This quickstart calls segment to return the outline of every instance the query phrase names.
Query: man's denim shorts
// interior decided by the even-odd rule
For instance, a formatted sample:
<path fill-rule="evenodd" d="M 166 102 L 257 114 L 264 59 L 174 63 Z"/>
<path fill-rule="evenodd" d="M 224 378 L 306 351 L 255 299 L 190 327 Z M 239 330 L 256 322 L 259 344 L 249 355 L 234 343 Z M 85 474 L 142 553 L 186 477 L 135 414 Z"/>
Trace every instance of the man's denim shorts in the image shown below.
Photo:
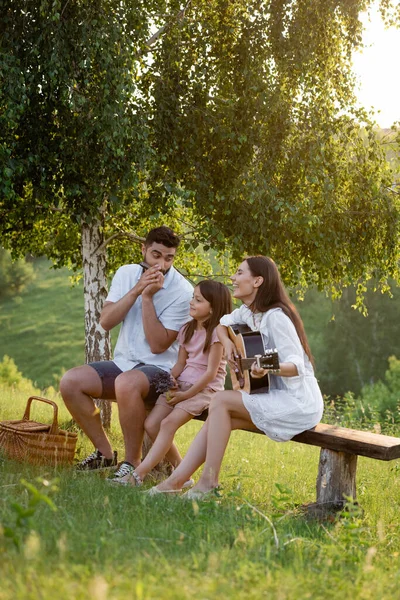
<path fill-rule="evenodd" d="M 150 387 L 149 392 L 145 400 L 146 405 L 154 405 L 159 395 L 167 390 L 171 385 L 171 381 L 169 373 L 153 365 L 147 365 L 140 363 L 131 370 L 140 370 L 145 374 L 149 381 Z M 123 371 L 112 361 L 99 361 L 88 363 L 88 365 L 95 369 L 102 381 L 103 388 L 101 398 L 104 399 L 115 400 L 115 380 Z"/>

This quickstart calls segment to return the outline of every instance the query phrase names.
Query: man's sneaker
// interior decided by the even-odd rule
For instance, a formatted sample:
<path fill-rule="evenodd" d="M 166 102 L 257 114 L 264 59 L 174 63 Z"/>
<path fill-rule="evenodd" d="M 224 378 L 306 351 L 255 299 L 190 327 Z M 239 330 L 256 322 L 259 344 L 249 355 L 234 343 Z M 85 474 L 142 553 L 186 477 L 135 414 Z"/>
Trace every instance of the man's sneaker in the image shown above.
<path fill-rule="evenodd" d="M 100 471 L 105 469 L 109 469 L 117 466 L 117 451 L 113 451 L 113 458 L 109 459 L 105 458 L 100 451 L 96 449 L 94 452 L 77 464 L 75 468 L 77 472 L 85 472 Z"/>

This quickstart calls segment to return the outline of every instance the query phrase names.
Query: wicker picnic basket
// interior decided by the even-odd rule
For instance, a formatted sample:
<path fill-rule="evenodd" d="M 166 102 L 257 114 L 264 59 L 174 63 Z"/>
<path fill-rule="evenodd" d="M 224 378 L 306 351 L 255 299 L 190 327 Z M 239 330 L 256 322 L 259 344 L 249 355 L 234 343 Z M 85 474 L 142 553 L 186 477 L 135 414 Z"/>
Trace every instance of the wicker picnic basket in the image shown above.
<path fill-rule="evenodd" d="M 77 440 L 77 434 L 59 429 L 58 424 L 58 408 L 55 402 L 37 396 L 33 396 L 28 399 L 26 408 L 22 420 L 12 420 L 0 422 L 0 449 L 8 457 L 21 462 L 28 462 L 32 464 L 49 464 L 55 466 L 61 464 L 72 464 Z M 33 400 L 50 404 L 54 409 L 53 423 L 49 425 L 30 420 L 30 408 Z"/>

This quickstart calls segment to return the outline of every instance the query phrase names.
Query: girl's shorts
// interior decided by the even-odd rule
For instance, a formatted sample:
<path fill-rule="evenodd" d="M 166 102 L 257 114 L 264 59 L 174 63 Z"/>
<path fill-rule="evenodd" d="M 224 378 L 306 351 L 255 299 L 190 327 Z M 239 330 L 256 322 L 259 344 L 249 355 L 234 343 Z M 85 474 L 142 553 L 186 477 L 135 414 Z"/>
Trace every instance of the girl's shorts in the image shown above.
<path fill-rule="evenodd" d="M 172 406 L 167 402 L 166 394 L 159 395 L 155 405 L 161 405 L 168 408 L 172 411 L 175 407 L 185 411 L 194 416 L 200 415 L 204 410 L 208 409 L 211 399 L 216 392 L 210 388 L 206 388 L 193 397 Z M 179 391 L 186 391 L 194 384 L 178 381 L 178 387 Z"/>

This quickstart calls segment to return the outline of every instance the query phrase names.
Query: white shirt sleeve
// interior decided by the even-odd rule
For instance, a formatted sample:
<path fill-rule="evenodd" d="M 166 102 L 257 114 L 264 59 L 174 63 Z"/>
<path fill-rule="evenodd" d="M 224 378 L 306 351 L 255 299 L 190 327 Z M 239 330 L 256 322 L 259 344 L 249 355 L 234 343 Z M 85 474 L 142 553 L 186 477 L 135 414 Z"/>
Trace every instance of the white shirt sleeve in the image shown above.
<path fill-rule="evenodd" d="M 108 302 L 116 302 L 122 298 L 125 293 L 123 291 L 123 286 L 122 286 L 124 278 L 124 268 L 122 265 L 116 272 L 112 280 L 111 284 L 106 300 Z"/>
<path fill-rule="evenodd" d="M 270 315 L 267 314 L 265 319 L 261 325 L 261 332 L 268 336 L 268 330 L 270 331 L 274 340 L 278 353 L 280 362 L 289 362 L 296 365 L 299 377 L 305 375 L 304 349 L 301 343 L 295 327 L 291 319 L 280 310 L 273 310 Z"/>
<path fill-rule="evenodd" d="M 224 326 L 228 326 L 236 324 L 246 324 L 246 321 L 243 320 L 242 313 L 241 308 L 237 309 L 236 309 L 231 313 L 227 315 L 224 315 L 220 320 L 220 324 Z"/>

